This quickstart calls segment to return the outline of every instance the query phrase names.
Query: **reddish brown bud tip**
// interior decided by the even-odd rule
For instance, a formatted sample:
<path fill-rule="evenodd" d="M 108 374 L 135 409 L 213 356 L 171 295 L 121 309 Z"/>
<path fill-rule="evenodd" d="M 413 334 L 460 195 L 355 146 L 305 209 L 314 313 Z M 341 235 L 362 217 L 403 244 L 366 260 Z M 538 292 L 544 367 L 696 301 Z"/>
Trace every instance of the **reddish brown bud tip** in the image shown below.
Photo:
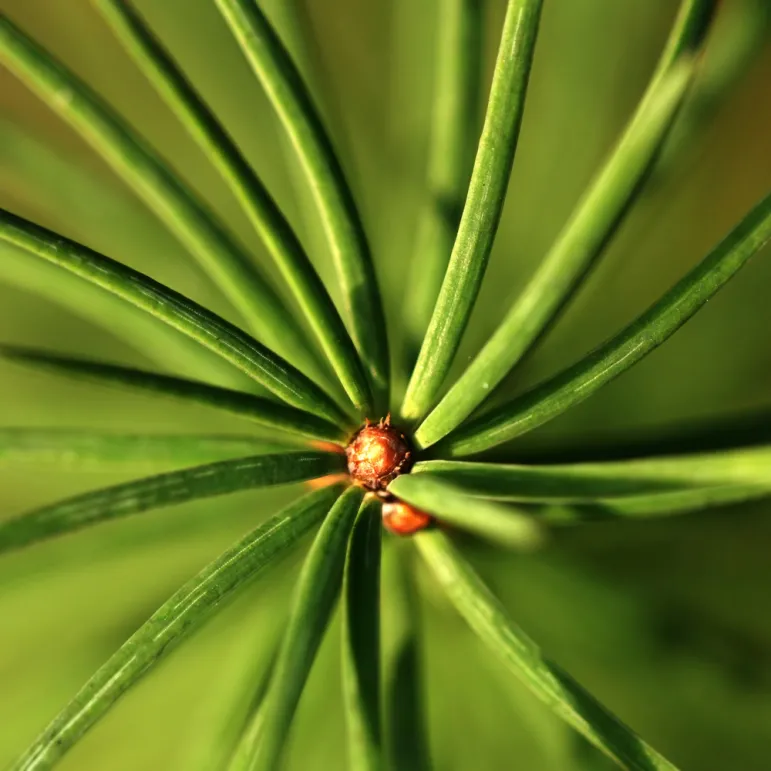
<path fill-rule="evenodd" d="M 433 519 L 430 515 L 402 501 L 395 500 L 383 503 L 382 510 L 383 526 L 394 534 L 402 536 L 411 535 L 427 527 L 432 523 Z"/>
<path fill-rule="evenodd" d="M 368 422 L 354 437 L 346 449 L 349 472 L 354 481 L 371 490 L 383 490 L 396 477 L 407 470 L 409 453 L 409 446 L 404 435 L 385 421 L 381 420 L 379 424 L 373 425 Z"/>

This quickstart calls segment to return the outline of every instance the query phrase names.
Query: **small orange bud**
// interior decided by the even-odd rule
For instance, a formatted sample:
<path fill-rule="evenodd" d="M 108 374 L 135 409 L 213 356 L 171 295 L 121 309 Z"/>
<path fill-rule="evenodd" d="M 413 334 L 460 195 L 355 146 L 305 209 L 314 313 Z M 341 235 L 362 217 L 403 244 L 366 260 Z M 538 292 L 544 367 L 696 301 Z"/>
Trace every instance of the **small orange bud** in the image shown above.
<path fill-rule="evenodd" d="M 349 473 L 354 480 L 368 489 L 376 491 L 385 489 L 389 483 L 408 468 L 411 454 L 405 435 L 390 425 L 390 416 L 375 425 L 368 424 L 356 434 L 346 449 Z"/>
<path fill-rule="evenodd" d="M 427 527 L 432 523 L 433 519 L 430 515 L 400 500 L 386 501 L 382 507 L 383 524 L 386 529 L 397 535 L 404 536 L 413 534 Z"/>

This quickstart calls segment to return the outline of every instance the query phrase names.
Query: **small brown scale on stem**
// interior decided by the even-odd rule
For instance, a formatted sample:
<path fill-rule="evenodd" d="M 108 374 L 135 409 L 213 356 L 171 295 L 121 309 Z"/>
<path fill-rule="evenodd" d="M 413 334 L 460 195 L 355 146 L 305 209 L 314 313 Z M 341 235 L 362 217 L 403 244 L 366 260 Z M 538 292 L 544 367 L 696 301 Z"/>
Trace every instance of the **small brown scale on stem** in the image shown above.
<path fill-rule="evenodd" d="M 431 516 L 412 507 L 408 504 L 395 498 L 387 492 L 387 487 L 399 474 L 408 473 L 412 464 L 412 453 L 406 436 L 391 424 L 390 414 L 375 425 L 367 421 L 364 427 L 360 429 L 347 446 L 346 453 L 350 477 L 358 484 L 377 495 L 383 500 L 383 524 L 389 531 L 401 535 L 411 534 L 428 526 L 434 520 Z"/>

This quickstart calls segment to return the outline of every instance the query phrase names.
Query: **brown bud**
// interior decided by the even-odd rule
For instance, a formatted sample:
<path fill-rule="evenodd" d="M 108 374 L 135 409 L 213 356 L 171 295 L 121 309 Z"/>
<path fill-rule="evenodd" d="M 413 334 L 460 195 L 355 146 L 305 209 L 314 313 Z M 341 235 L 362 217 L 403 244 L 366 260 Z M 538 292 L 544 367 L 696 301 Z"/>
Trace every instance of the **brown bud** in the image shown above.
<path fill-rule="evenodd" d="M 391 426 L 389 417 L 375 425 L 367 423 L 354 437 L 346 449 L 349 473 L 355 481 L 368 489 L 375 491 L 385 489 L 388 484 L 400 474 L 408 470 L 410 463 L 410 448 L 405 436 L 397 429 Z"/>

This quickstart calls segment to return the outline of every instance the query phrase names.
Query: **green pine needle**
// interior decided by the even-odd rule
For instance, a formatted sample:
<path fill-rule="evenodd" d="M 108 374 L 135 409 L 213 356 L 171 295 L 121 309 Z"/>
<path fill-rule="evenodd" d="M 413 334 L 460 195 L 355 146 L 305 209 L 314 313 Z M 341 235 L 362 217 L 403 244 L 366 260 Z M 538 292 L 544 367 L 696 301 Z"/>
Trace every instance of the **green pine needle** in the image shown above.
<path fill-rule="evenodd" d="M 354 346 L 331 299 L 290 224 L 227 132 L 138 14 L 123 0 L 95 0 L 96 7 L 108 22 L 136 63 L 150 80 L 186 129 L 202 148 L 232 191 L 278 267 L 286 284 L 292 292 L 328 360 L 334 369 L 352 402 L 360 413 L 369 414 L 372 408 L 369 386 Z"/>
<path fill-rule="evenodd" d="M 483 4 L 476 0 L 448 0 L 442 4 L 436 23 L 436 42 L 435 69 L 433 77 L 432 114 L 427 164 L 426 199 L 419 214 L 409 280 L 405 293 L 405 307 L 411 309 L 404 319 L 411 367 L 423 340 L 433 312 L 451 254 L 466 196 L 478 138 L 478 128 L 474 119 L 477 112 L 482 71 L 483 35 Z"/>
<path fill-rule="evenodd" d="M 422 634 L 419 591 L 415 578 L 414 552 L 405 545 L 404 549 L 396 549 L 396 579 L 390 587 L 387 595 L 396 605 L 397 617 L 401 622 L 401 634 L 386 681 L 389 754 L 392 768 L 409 768 L 413 771 L 430 771 L 431 766 L 424 692 L 425 681 L 421 645 Z"/>
<path fill-rule="evenodd" d="M 44 771 L 51 768 L 115 703 L 121 696 L 195 631 L 252 579 L 267 568 L 273 565 L 325 516 L 341 489 L 333 486 L 312 493 L 297 500 L 236 543 L 184 585 L 103 665 L 14 765 L 10 771 Z"/>
<path fill-rule="evenodd" d="M 407 474 L 399 477 L 389 485 L 389 492 L 417 508 L 435 516 L 440 522 L 466 530 L 507 548 L 530 549 L 538 545 L 542 539 L 539 524 L 529 515 L 512 507 L 468 495 L 459 487 L 437 476 L 426 474 Z"/>
<path fill-rule="evenodd" d="M 477 453 L 518 436 L 550 420 L 589 396 L 638 362 L 669 338 L 741 269 L 746 263 L 771 237 L 771 194 L 758 203 L 710 254 L 656 303 L 617 335 L 580 361 L 518 398 L 472 421 L 440 443 L 441 451 L 453 457 Z"/>
<path fill-rule="evenodd" d="M 249 765 L 250 771 L 271 771 L 279 767 L 295 711 L 317 652 L 337 602 L 341 588 L 347 543 L 363 498 L 363 490 L 352 486 L 343 494 L 325 520 L 316 538 L 299 577 L 289 614 L 283 641 L 277 659 L 266 700 L 265 711 L 261 718 L 259 738 L 254 747 L 255 754 Z"/>
<path fill-rule="evenodd" d="M 125 465 L 154 475 L 87 492 L 0 521 L 0 554 L 136 513 L 242 491 L 322 479 L 308 492 L 225 551 L 174 594 L 101 667 L 12 767 L 11 771 L 44 771 L 53 767 L 137 682 L 259 573 L 271 566 L 320 523 L 296 584 L 279 644 L 269 668 L 251 666 L 232 709 L 223 714 L 210 752 L 187 748 L 189 765 L 208 771 L 274 771 L 281 767 L 297 709 L 321 643 L 342 595 L 342 691 L 350 770 L 430 769 L 416 576 L 399 543 L 398 584 L 382 594 L 401 632 L 382 678 L 381 650 L 389 644 L 381 602 L 382 502 L 395 499 L 431 515 L 433 522 L 411 540 L 451 603 L 491 653 L 560 719 L 625 771 L 677 770 L 548 658 L 513 621 L 443 531 L 457 529 L 520 551 L 543 544 L 545 533 L 595 520 L 654 518 L 771 498 L 771 448 L 762 428 L 748 432 L 732 422 L 721 446 L 700 440 L 691 454 L 667 455 L 665 442 L 631 460 L 537 464 L 462 461 L 543 425 L 591 395 L 645 357 L 678 330 L 771 239 L 771 194 L 761 200 L 709 255 L 645 312 L 592 353 L 515 398 L 481 411 L 491 393 L 539 342 L 587 278 L 653 170 L 669 169 L 674 136 L 690 136 L 699 102 L 690 86 L 721 94 L 761 36 L 740 29 L 722 50 L 707 82 L 696 80 L 719 0 L 683 0 L 652 79 L 621 137 L 535 273 L 482 349 L 455 384 L 446 381 L 480 291 L 509 186 L 544 0 L 508 0 L 481 138 L 476 145 L 474 109 L 483 61 L 483 4 L 477 0 L 447 0 L 439 5 L 428 170 L 412 272 L 401 315 L 407 358 L 418 354 L 400 411 L 415 451 L 376 493 L 362 489 L 341 450 L 364 417 L 385 418 L 391 395 L 388 340 L 380 289 L 362 219 L 331 137 L 302 77 L 259 0 L 213 0 L 277 116 L 335 267 L 343 308 L 338 310 L 298 235 L 223 123 L 129 0 L 91 0 L 120 42 L 229 187 L 279 271 L 303 319 L 285 307 L 250 256 L 172 168 L 92 89 L 0 13 L 0 60 L 95 150 L 202 266 L 263 342 L 150 277 L 63 236 L 0 208 L 0 260 L 4 279 L 33 290 L 115 332 L 163 367 L 162 373 L 0 344 L 0 357 L 38 370 L 211 408 L 250 420 L 265 429 L 254 436 L 122 433 L 58 428 L 0 428 L 0 465 L 51 463 L 102 471 Z M 102 188 L 14 128 L 0 123 L 1 159 L 14 175 L 55 189 L 56 199 L 28 209 L 64 228 L 69 195 L 89 211 L 100 203 Z M 372 466 L 388 461 L 388 449 L 372 441 Z M 347 398 L 329 381 L 327 368 L 338 378 Z M 735 19 L 766 18 L 757 8 Z M 170 374 L 178 365 L 197 379 Z M 280 8 L 297 23 L 294 6 Z M 683 104 L 688 120 L 675 124 Z"/>
<path fill-rule="evenodd" d="M 250 687 L 248 696 L 249 700 L 244 718 L 240 715 L 235 715 L 236 719 L 225 727 L 227 735 L 224 744 L 224 752 L 227 756 L 227 763 L 212 767 L 205 771 L 220 771 L 223 767 L 229 771 L 248 771 L 255 751 L 256 745 L 260 738 L 267 707 L 266 698 L 275 666 L 279 650 L 278 645 L 273 652 L 269 666 L 261 675 L 256 689 Z"/>
<path fill-rule="evenodd" d="M 120 239 L 131 249 L 139 250 L 155 237 L 163 238 L 160 225 L 153 229 L 154 219 L 143 211 L 141 204 L 132 205 L 130 196 L 112 187 L 97 174 L 78 165 L 75 159 L 58 153 L 43 142 L 10 122 L 0 120 L 0 166 L 3 170 L 3 188 L 26 191 L 22 199 L 34 215 L 55 226 L 82 229 L 94 243 L 113 238 Z M 240 377 L 230 367 L 164 325 L 114 297 L 71 276 L 61 275 L 55 267 L 44 268 L 34 257 L 4 242 L 0 246 L 0 280 L 19 286 L 57 305 L 99 327 L 107 327 L 135 350 L 142 350 L 155 362 L 177 367 L 187 374 L 199 375 L 203 371 L 228 383 L 227 378 Z M 46 197 L 39 197 L 43 189 Z"/>
<path fill-rule="evenodd" d="M 626 771 L 677 771 L 675 767 L 642 740 L 610 713 L 565 672 L 545 658 L 534 642 L 508 618 L 501 604 L 495 599 L 470 566 L 456 551 L 444 534 L 438 531 L 426 531 L 415 536 L 416 545 L 455 608 L 492 653 L 541 700 L 570 725 Z"/>
<path fill-rule="evenodd" d="M 363 503 L 351 534 L 346 562 L 343 591 L 344 598 L 343 619 L 342 668 L 348 743 L 348 768 L 352 771 L 385 771 L 381 731 L 380 687 L 380 558 L 382 530 L 379 501 L 373 497 Z"/>
<path fill-rule="evenodd" d="M 320 372 L 308 352 L 307 343 L 298 325 L 252 261 L 207 208 L 145 142 L 84 83 L 29 38 L 6 17 L 0 18 L 0 60 L 78 132 L 116 171 L 186 247 L 249 322 L 253 330 L 271 347 L 316 375 Z"/>
<path fill-rule="evenodd" d="M 553 322 L 582 283 L 612 237 L 624 214 L 643 188 L 643 182 L 666 138 L 698 68 L 696 55 L 703 44 L 705 28 L 700 25 L 694 29 L 693 22 L 714 6 L 713 0 L 686 0 L 652 80 L 615 149 L 580 201 L 554 245 L 493 335 L 461 376 L 416 431 L 415 440 L 421 448 L 434 444 L 463 422 L 493 391 Z M 676 48 L 678 57 L 671 54 Z"/>
<path fill-rule="evenodd" d="M 97 285 L 161 320 L 225 359 L 290 405 L 313 412 L 332 421 L 345 425 L 349 421 L 327 394 L 297 370 L 238 328 L 190 300 L 144 275 L 72 241 L 0 209 L 0 239 L 24 249 Z"/>
<path fill-rule="evenodd" d="M 186 402 L 201 404 L 251 420 L 260 425 L 307 438 L 344 444 L 346 439 L 346 432 L 333 424 L 310 413 L 247 393 L 171 376 L 158 374 L 127 367 L 84 360 L 23 348 L 0 345 L 0 357 L 56 374 L 89 380 L 101 384 L 117 386 L 128 390 L 153 394 Z"/>
<path fill-rule="evenodd" d="M 771 491 L 768 485 L 733 484 L 731 485 L 718 485 L 682 490 L 655 492 L 646 494 L 598 499 L 592 502 L 577 502 L 572 505 L 548 507 L 542 514 L 549 523 L 564 524 L 587 521 L 598 521 L 625 518 L 638 518 L 665 517 L 703 511 L 709 508 L 745 503 L 771 497 Z"/>
<path fill-rule="evenodd" d="M 467 196 L 450 260 L 436 305 L 403 401 L 401 414 L 409 423 L 420 420 L 431 407 L 444 382 L 467 325 L 481 285 L 503 208 L 524 110 L 525 99 L 540 19 L 542 0 L 509 0 L 486 116 Z"/>
<path fill-rule="evenodd" d="M 439 460 L 418 462 L 413 469 L 413 474 L 425 474 L 446 480 L 469 494 L 503 500 L 524 502 L 538 500 L 566 502 L 648 494 L 670 491 L 724 485 L 753 485 L 771 487 L 771 446 L 734 449 L 720 452 L 589 463 L 538 465 L 463 462 Z"/>
<path fill-rule="evenodd" d="M 0 428 L 0 465 L 54 463 L 69 468 L 103 468 L 115 465 L 148 466 L 155 467 L 160 464 L 191 465 L 249 455 L 275 453 L 292 449 L 291 444 L 263 438 L 237 435 L 165 434 L 138 434 L 108 433 L 67 429 L 33 428 Z"/>
<path fill-rule="evenodd" d="M 17 516 L 0 522 L 0 553 L 20 548 L 49 538 L 78 530 L 88 526 L 168 506 L 234 492 L 308 480 L 341 471 L 344 464 L 338 454 L 296 451 L 227 460 L 171 472 L 85 493 Z"/>
<path fill-rule="evenodd" d="M 283 44 L 258 4 L 252 0 L 215 0 L 217 7 L 230 28 L 251 68 L 263 87 L 290 141 L 317 206 L 334 261 L 343 298 L 345 313 L 355 343 L 372 381 L 377 410 L 385 410 L 389 391 L 389 356 L 384 313 L 375 270 L 360 215 L 332 143 L 300 74 Z"/>

